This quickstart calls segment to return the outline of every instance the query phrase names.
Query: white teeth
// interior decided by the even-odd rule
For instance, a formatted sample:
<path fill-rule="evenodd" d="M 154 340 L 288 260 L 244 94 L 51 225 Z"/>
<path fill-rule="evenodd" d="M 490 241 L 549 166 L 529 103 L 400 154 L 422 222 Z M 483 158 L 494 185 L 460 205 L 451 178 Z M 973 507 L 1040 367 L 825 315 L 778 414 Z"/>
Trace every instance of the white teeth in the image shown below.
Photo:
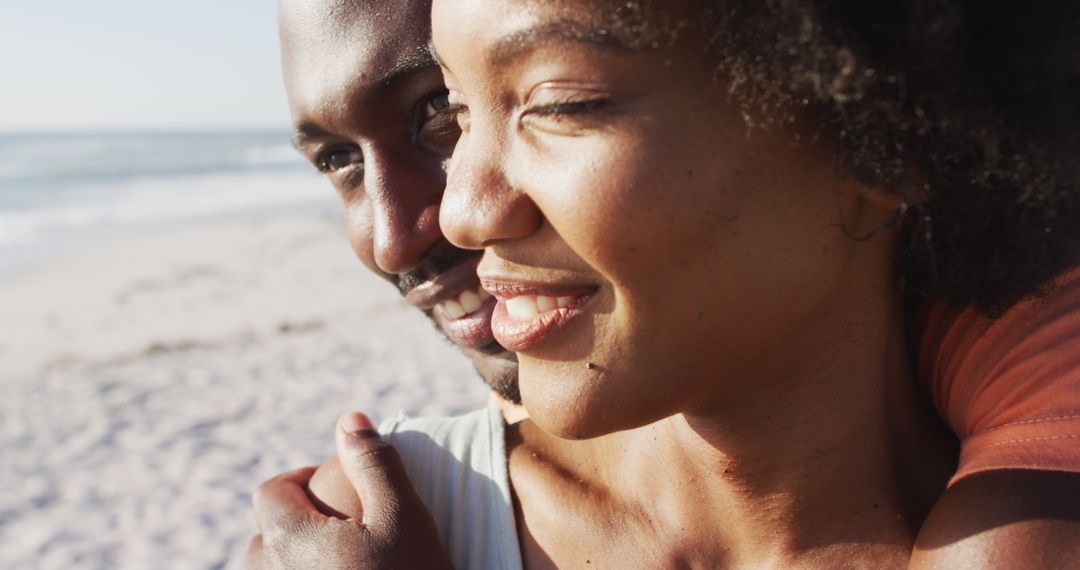
<path fill-rule="evenodd" d="M 576 298 L 572 296 L 555 297 L 545 296 L 519 296 L 511 298 L 506 301 L 507 310 L 510 315 L 516 318 L 531 318 L 543 313 L 552 311 L 569 306 Z"/>
<path fill-rule="evenodd" d="M 558 305 L 556 300 L 554 297 L 542 296 L 536 296 L 536 306 L 539 313 L 543 313 L 557 309 Z"/>
<path fill-rule="evenodd" d="M 477 291 L 466 291 L 461 293 L 456 300 L 450 300 L 444 301 L 438 304 L 443 314 L 452 319 L 459 319 L 482 308 L 486 300 L 492 296 L 481 289 Z"/>
<path fill-rule="evenodd" d="M 443 310 L 450 318 L 457 319 L 466 315 L 467 313 L 463 306 L 458 302 L 454 300 L 448 300 L 441 304 Z"/>
<path fill-rule="evenodd" d="M 470 291 L 465 291 L 459 295 L 459 302 L 466 314 L 476 311 L 482 307 L 483 303 L 482 299 L 476 292 Z"/>
<path fill-rule="evenodd" d="M 507 310 L 510 315 L 516 318 L 531 318 L 537 316 L 539 313 L 536 302 L 532 297 L 526 296 L 519 296 L 511 298 L 506 301 Z"/>

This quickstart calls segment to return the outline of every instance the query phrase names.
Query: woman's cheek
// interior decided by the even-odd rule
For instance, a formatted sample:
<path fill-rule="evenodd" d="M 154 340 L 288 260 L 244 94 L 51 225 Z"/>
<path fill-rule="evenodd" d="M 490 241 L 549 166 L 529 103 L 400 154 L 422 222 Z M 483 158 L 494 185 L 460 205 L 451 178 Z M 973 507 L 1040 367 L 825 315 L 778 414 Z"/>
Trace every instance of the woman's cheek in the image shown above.
<path fill-rule="evenodd" d="M 546 164 L 537 181 L 538 190 L 535 200 L 555 230 L 579 256 L 602 272 L 607 267 L 615 267 L 634 254 L 642 251 L 648 227 L 641 224 L 647 220 L 640 207 L 642 200 L 651 200 L 653 181 L 649 180 L 650 169 L 641 167 L 649 163 L 638 155 L 634 147 L 618 146 L 598 141 L 575 140 L 562 155 L 562 160 Z"/>

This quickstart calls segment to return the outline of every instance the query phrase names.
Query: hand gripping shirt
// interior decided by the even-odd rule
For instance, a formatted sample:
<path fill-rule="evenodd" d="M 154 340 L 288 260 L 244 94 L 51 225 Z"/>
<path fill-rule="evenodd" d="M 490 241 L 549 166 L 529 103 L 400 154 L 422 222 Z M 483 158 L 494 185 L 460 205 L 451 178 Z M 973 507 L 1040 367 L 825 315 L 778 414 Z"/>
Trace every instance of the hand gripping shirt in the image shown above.
<path fill-rule="evenodd" d="M 400 418 L 384 422 L 379 428 L 385 439 L 396 448 L 418 495 L 430 511 L 456 570 L 522 570 L 522 564 L 510 491 L 504 422 L 500 409 L 491 408 L 452 418 Z"/>

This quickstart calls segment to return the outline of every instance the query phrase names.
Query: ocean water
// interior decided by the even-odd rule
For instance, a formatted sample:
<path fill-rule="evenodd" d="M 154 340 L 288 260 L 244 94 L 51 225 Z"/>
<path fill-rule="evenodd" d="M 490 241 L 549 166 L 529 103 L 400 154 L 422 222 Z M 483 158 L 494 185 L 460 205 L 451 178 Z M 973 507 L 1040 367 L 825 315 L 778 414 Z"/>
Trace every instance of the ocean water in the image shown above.
<path fill-rule="evenodd" d="M 76 133 L 0 134 L 0 271 L 107 237 L 128 235 L 166 225 L 217 216 L 312 208 L 331 208 L 337 203 L 329 186 L 291 146 L 286 132 L 144 133 Z"/>

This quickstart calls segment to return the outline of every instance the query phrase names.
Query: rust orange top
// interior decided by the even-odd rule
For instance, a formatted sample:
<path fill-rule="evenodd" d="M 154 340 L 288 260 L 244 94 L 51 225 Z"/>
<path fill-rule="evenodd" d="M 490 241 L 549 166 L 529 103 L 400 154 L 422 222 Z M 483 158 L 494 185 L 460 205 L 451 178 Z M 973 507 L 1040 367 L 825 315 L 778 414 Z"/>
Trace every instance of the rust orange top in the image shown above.
<path fill-rule="evenodd" d="M 1080 472 L 1080 267 L 1058 277 L 1045 297 L 1019 303 L 996 321 L 987 318 L 970 309 L 960 310 L 942 305 L 931 306 L 924 314 L 920 351 L 920 376 L 940 415 L 949 423 L 962 442 L 959 467 L 949 484 L 979 472 L 1003 469 L 1031 469 Z"/>

